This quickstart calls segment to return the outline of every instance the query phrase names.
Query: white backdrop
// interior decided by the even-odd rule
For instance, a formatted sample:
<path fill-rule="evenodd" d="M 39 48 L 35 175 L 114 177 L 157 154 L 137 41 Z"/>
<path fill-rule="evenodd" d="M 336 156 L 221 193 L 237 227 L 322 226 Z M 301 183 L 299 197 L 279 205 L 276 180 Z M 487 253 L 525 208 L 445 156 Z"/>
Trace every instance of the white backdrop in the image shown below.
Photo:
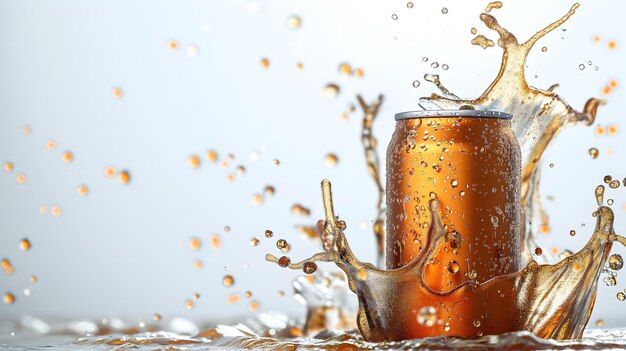
<path fill-rule="evenodd" d="M 476 97 L 487 87 L 499 68 L 501 48 L 484 49 L 470 45 L 472 26 L 493 40 L 497 38 L 477 18 L 487 1 L 416 1 L 410 10 L 404 1 L 248 1 L 148 1 L 8 0 L 0 3 L 0 162 L 13 162 L 14 172 L 0 171 L 0 258 L 10 259 L 16 271 L 11 276 L 0 272 L 0 293 L 13 292 L 17 300 L 12 306 L 0 302 L 0 319 L 12 319 L 22 315 L 64 318 L 122 316 L 147 320 L 154 314 L 218 321 L 248 313 L 247 299 L 231 306 L 225 303 L 228 294 L 250 290 L 263 311 L 280 311 L 296 315 L 304 310 L 292 297 L 290 280 L 297 275 L 263 261 L 265 252 L 275 252 L 275 238 L 286 238 L 292 245 L 291 258 L 303 258 L 319 249 L 316 244 L 302 240 L 293 225 L 314 223 L 322 214 L 319 183 L 324 177 L 333 181 L 337 213 L 348 222 L 348 238 L 360 258 L 371 261 L 375 258 L 371 228 L 377 191 L 366 172 L 360 141 L 361 115 L 358 111 L 342 121 L 341 114 L 360 92 L 370 101 L 382 92 L 386 98 L 374 129 L 383 156 L 394 126 L 393 113 L 418 108 L 417 99 L 435 90 L 422 79 L 425 73 L 440 73 L 443 82 L 459 96 Z M 602 88 L 613 78 L 619 82 L 600 111 L 597 124 L 622 126 L 624 91 L 619 85 L 625 75 L 623 2 L 582 0 L 580 10 L 560 29 L 544 38 L 528 59 L 527 81 L 540 88 L 560 82 L 559 94 L 579 109 L 589 96 L 602 96 Z M 551 219 L 552 233 L 541 239 L 543 248 L 579 249 L 593 231 L 594 189 L 607 173 L 621 180 L 626 174 L 626 157 L 621 129 L 616 136 L 596 136 L 595 127 L 574 127 L 563 133 L 544 158 L 556 167 L 545 168 L 542 190 Z M 505 2 L 503 9 L 491 12 L 522 41 L 567 12 L 572 3 L 535 1 Z M 593 321 L 603 318 L 608 326 L 625 325 L 624 306 L 614 295 L 626 287 L 620 275 L 614 288 L 601 283 Z M 229 152 L 235 156 L 226 169 L 203 160 L 198 170 L 188 167 L 189 155 L 204 155 L 207 149 L 216 149 L 223 160 Z M 615 200 L 618 233 L 626 222 L 624 189 L 606 195 Z M 129 170 L 132 182 L 125 186 L 104 176 L 106 166 Z M 258 206 L 250 200 L 267 185 L 274 185 L 277 194 Z M 341 75 L 337 68 L 342 61 L 364 70 L 363 78 Z M 313 210 L 310 218 L 292 216 L 290 207 L 299 202 Z M 327 83 L 339 84 L 341 91 L 335 99 L 320 94 Z M 324 165 L 324 154 L 337 153 L 340 162 L 333 169 Z M 229 184 L 225 177 L 241 164 L 248 170 Z M 184 309 L 183 302 L 196 292 L 201 295 L 193 310 Z M 210 234 L 220 234 L 223 246 L 218 252 L 209 245 Z M 193 252 L 187 243 L 194 235 L 202 239 L 203 249 Z M 294 14 L 303 20 L 300 29 L 289 29 L 287 19 Z M 236 281 L 232 288 L 221 286 L 223 275 L 232 274 Z M 21 238 L 29 238 L 33 248 L 26 253 L 18 247 Z M 64 164 L 61 154 L 68 149 L 75 155 L 72 163 Z M 90 187 L 88 196 L 78 196 L 76 188 L 82 183 Z M 587 154 L 590 146 L 600 149 L 600 157 L 593 161 Z M 266 227 L 277 233 L 271 241 L 262 237 Z M 432 61 L 450 65 L 448 70 L 430 68 Z M 203 259 L 205 269 L 193 270 L 194 259 Z M 258 248 L 248 245 L 254 235 L 262 240 Z M 50 214 L 53 205 L 62 208 L 61 217 Z M 271 60 L 268 70 L 260 67 L 262 57 Z M 122 88 L 123 97 L 113 98 L 112 89 Z M 47 140 L 57 141 L 56 150 L 46 149 Z M 178 41 L 178 51 L 168 49 L 170 40 Z M 29 137 L 21 133 L 24 125 L 33 128 Z M 261 157 L 255 162 L 248 157 L 255 149 Z M 24 185 L 15 181 L 18 174 L 27 175 Z M 411 85 L 416 78 L 423 82 L 418 89 Z M 36 284 L 28 281 L 33 273 L 40 279 Z M 48 214 L 39 214 L 40 206 L 48 206 Z M 276 291 L 286 290 L 286 296 L 278 299 Z M 608 49 L 609 40 L 616 41 L 616 49 Z M 593 63 L 580 71 L 580 63 Z M 570 238 L 569 229 L 579 232 Z"/>

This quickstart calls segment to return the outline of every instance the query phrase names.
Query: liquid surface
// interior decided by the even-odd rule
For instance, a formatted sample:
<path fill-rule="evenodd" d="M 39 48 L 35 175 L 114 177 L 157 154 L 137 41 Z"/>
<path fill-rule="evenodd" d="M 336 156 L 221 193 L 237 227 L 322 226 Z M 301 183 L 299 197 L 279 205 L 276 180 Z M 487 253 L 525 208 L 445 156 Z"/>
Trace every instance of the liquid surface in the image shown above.
<path fill-rule="evenodd" d="M 21 335 L 0 337 L 0 349 L 5 350 L 55 351 L 66 350 L 136 350 L 140 351 L 169 350 L 173 351 L 184 350 L 292 350 L 388 350 L 393 351 L 406 350 L 500 350 L 504 349 L 561 350 L 601 350 L 626 348 L 626 329 L 601 330 L 597 329 L 587 331 L 581 340 L 571 341 L 544 340 L 526 332 L 511 333 L 495 336 L 486 336 L 474 339 L 465 339 L 442 337 L 384 343 L 372 343 L 364 341 L 357 331 L 341 332 L 328 332 L 309 338 L 280 339 L 261 336 L 246 327 L 218 326 L 193 336 L 160 331 L 121 336 L 115 335 L 96 337 L 80 337 L 69 335 Z"/>

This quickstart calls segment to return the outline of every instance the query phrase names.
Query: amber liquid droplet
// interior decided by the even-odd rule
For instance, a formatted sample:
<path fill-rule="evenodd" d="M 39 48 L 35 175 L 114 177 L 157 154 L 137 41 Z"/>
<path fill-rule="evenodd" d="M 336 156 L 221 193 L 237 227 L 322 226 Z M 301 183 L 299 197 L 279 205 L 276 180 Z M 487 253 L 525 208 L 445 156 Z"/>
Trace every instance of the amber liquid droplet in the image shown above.
<path fill-rule="evenodd" d="M 29 240 L 27 239 L 22 239 L 19 245 L 21 250 L 26 251 L 30 250 L 31 248 L 31 244 Z"/>
<path fill-rule="evenodd" d="M 201 240 L 198 238 L 193 238 L 189 240 L 189 247 L 193 250 L 199 250 L 201 247 Z"/>
<path fill-rule="evenodd" d="M 4 168 L 6 172 L 12 172 L 14 168 L 14 167 L 13 163 L 9 162 L 5 162 L 4 164 Z"/>
<path fill-rule="evenodd" d="M 3 296 L 3 302 L 6 304 L 10 305 L 14 303 L 15 301 L 15 297 L 13 294 L 9 293 L 5 293 Z"/>
<path fill-rule="evenodd" d="M 89 190 L 87 186 L 85 185 L 80 185 L 77 190 L 78 194 L 81 196 L 86 196 L 88 194 Z"/>
<path fill-rule="evenodd" d="M 191 155 L 188 160 L 189 166 L 192 168 L 198 168 L 200 165 L 201 160 L 199 159 L 201 158 L 196 155 Z"/>
<path fill-rule="evenodd" d="M 130 175 L 128 171 L 124 170 L 123 170 L 119 172 L 118 179 L 121 184 L 125 185 L 129 183 L 130 181 Z"/>
<path fill-rule="evenodd" d="M 229 275 L 227 275 L 223 278 L 222 282 L 225 287 L 232 287 L 234 284 L 234 280 L 233 276 Z"/>

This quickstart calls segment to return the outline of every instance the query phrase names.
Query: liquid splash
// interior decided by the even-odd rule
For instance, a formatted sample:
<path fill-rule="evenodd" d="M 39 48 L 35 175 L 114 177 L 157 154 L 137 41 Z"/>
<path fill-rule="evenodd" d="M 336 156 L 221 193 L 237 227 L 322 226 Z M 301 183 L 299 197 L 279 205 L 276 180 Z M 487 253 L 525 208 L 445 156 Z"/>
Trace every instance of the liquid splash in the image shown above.
<path fill-rule="evenodd" d="M 467 105 L 480 109 L 506 111 L 513 114 L 512 126 L 522 152 L 522 206 L 526 222 L 523 229 L 527 267 L 518 272 L 493 278 L 481 284 L 470 280 L 445 293 L 433 292 L 423 281 L 425 267 L 432 258 L 437 247 L 444 239 L 446 232 L 441 222 L 438 201 L 432 200 L 428 203 L 431 219 L 429 233 L 421 251 L 408 265 L 395 270 L 386 271 L 358 260 L 351 251 L 342 228 L 334 213 L 330 182 L 322 181 L 323 200 L 325 211 L 324 229 L 321 235 L 325 250 L 304 261 L 288 264 L 291 269 L 301 269 L 309 262 L 334 262 L 346 273 L 351 291 L 356 292 L 359 302 L 357 326 L 366 341 L 406 340 L 426 335 L 426 329 L 436 328 L 436 334 L 482 336 L 484 330 L 498 334 L 516 331 L 528 331 L 539 337 L 559 340 L 580 338 L 589 319 L 595 300 L 598 281 L 614 241 L 626 244 L 626 238 L 615 234 L 613 228 L 613 212 L 603 205 L 596 210 L 597 222 L 594 233 L 583 249 L 555 264 L 539 264 L 531 258 L 529 247 L 534 247 L 533 222 L 547 226 L 548 218 L 539 201 L 540 159 L 545 149 L 558 133 L 566 127 L 581 123 L 589 125 L 595 121 L 597 108 L 606 102 L 593 98 L 588 100 L 582 112 L 576 111 L 563 99 L 553 91 L 558 85 L 542 90 L 529 86 L 525 79 L 524 70 L 526 58 L 535 43 L 546 34 L 557 28 L 573 15 L 579 5 L 575 3 L 567 14 L 538 32 L 522 44 L 491 15 L 482 12 L 480 19 L 499 35 L 498 45 L 504 49 L 500 71 L 489 87 L 479 98 L 470 100 L 459 98 L 444 87 L 435 75 L 424 77 L 439 87 L 445 96 L 435 95 L 420 99 L 420 106 L 427 109 L 455 110 Z M 276 262 L 276 258 L 268 254 L 268 261 Z"/>
<path fill-rule="evenodd" d="M 523 232 L 525 244 L 524 251 L 530 258 L 530 247 L 536 247 L 534 232 L 531 223 L 547 226 L 549 218 L 543 210 L 540 201 L 539 189 L 541 157 L 546 148 L 558 133 L 567 127 L 577 124 L 591 125 L 595 120 L 598 107 L 607 101 L 594 98 L 589 99 L 581 112 L 576 111 L 561 97 L 553 91 L 559 85 L 553 85 L 545 91 L 531 86 L 526 82 L 524 69 L 527 56 L 537 41 L 567 21 L 580 6 L 577 2 L 563 17 L 539 31 L 525 42 L 520 44 L 515 36 L 497 22 L 496 18 L 487 13 L 482 13 L 479 18 L 490 29 L 495 31 L 499 36 L 498 44 L 503 50 L 501 66 L 496 78 L 482 95 L 475 99 L 460 99 L 450 94 L 440 82 L 436 84 L 446 96 L 434 95 L 420 99 L 420 106 L 426 109 L 458 109 L 464 105 L 470 105 L 478 109 L 506 111 L 513 115 L 512 127 L 520 145 L 522 153 L 522 203 L 526 225 Z"/>
<path fill-rule="evenodd" d="M 561 340 L 581 337 L 594 305 L 598 280 L 615 240 L 626 246 L 626 238 L 615 234 L 613 227 L 613 212 L 608 207 L 602 206 L 597 210 L 597 221 L 594 233 L 583 249 L 554 265 L 541 265 L 531 260 L 523 271 L 494 278 L 482 284 L 468 281 L 445 293 L 438 293 L 431 290 L 423 280 L 424 270 L 439 244 L 444 240 L 446 232 L 439 216 L 437 200 L 430 200 L 431 229 L 422 251 L 410 264 L 395 270 L 382 270 L 358 260 L 350 249 L 344 233 L 336 224 L 338 220 L 334 212 L 330 181 L 324 180 L 322 186 L 325 213 L 324 236 L 332 238 L 332 244 L 324 253 L 319 253 L 304 261 L 289 264 L 289 268 L 300 269 L 309 261 L 335 262 L 347 275 L 350 289 L 357 294 L 359 305 L 357 324 L 365 340 L 370 341 L 405 340 L 419 337 L 423 328 L 436 328 L 439 335 L 469 334 L 478 337 L 483 335 L 482 330 L 487 329 L 496 334 L 524 330 L 542 338 Z M 424 307 L 433 308 L 434 323 L 421 323 L 418 314 Z M 470 309 L 458 308 L 471 301 L 474 307 Z M 268 260 L 275 261 L 275 257 L 268 255 Z"/>

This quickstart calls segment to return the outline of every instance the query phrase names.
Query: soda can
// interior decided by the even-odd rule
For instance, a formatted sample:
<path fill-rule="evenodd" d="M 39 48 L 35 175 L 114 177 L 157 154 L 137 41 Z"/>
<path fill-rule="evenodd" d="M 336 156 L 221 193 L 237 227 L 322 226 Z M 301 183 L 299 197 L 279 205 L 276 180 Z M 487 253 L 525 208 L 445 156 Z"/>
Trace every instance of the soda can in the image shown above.
<path fill-rule="evenodd" d="M 387 151 L 387 210 L 386 263 L 387 269 L 397 269 L 411 262 L 419 253 L 428 237 L 431 220 L 428 202 L 433 199 L 439 201 L 439 214 L 445 231 L 445 240 L 435 250 L 424 271 L 423 281 L 434 293 L 447 293 L 467 281 L 482 283 L 494 277 L 519 271 L 522 267 L 521 210 L 521 150 L 511 126 L 511 115 L 503 112 L 471 109 L 468 105 L 468 109 L 405 112 L 396 114 L 396 127 Z"/>

